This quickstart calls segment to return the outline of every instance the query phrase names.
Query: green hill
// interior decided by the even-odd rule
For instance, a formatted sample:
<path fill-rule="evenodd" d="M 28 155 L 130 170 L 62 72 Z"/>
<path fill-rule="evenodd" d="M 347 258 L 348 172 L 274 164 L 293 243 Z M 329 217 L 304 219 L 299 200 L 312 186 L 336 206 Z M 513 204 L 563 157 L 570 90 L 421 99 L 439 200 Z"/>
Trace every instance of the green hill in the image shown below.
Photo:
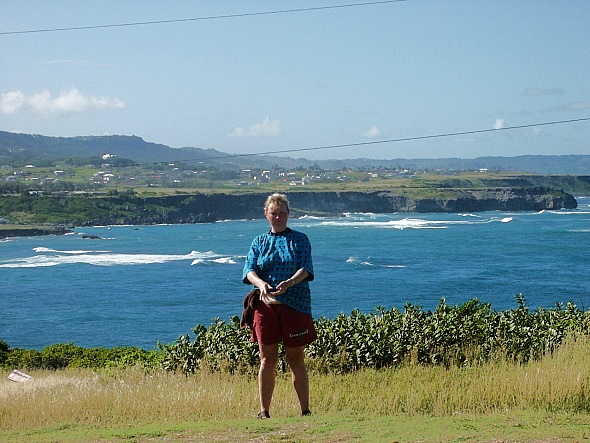
<path fill-rule="evenodd" d="M 383 168 L 422 170 L 488 170 L 513 171 L 546 174 L 590 175 L 590 155 L 526 155 L 514 157 L 482 157 L 471 159 L 452 158 L 430 159 L 371 159 L 363 158 L 340 160 L 313 160 L 267 155 L 242 155 L 238 156 L 216 150 L 191 147 L 175 148 L 165 145 L 148 142 L 137 136 L 123 136 L 119 135 L 105 136 L 53 137 L 39 135 L 22 134 L 0 131 L 0 165 L 9 165 L 13 167 L 22 167 L 28 164 L 39 166 L 54 165 L 56 161 L 67 159 L 79 159 L 78 164 L 84 164 L 90 159 L 100 159 L 104 154 L 114 156 L 124 162 L 140 164 L 166 162 L 180 162 L 224 169 L 284 167 L 290 168 L 318 166 L 323 169 L 338 170 L 348 168 L 358 169 Z"/>

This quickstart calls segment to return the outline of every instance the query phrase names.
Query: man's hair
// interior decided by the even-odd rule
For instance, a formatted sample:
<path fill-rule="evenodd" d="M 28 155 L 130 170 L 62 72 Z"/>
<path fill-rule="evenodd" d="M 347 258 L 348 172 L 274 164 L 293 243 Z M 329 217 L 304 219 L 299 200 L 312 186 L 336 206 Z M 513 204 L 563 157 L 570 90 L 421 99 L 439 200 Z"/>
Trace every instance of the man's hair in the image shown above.
<path fill-rule="evenodd" d="M 288 213 L 290 212 L 289 202 L 287 196 L 283 194 L 278 193 L 274 193 L 267 197 L 264 207 L 265 214 L 268 208 L 271 204 L 280 205 L 284 204 L 286 208 Z"/>

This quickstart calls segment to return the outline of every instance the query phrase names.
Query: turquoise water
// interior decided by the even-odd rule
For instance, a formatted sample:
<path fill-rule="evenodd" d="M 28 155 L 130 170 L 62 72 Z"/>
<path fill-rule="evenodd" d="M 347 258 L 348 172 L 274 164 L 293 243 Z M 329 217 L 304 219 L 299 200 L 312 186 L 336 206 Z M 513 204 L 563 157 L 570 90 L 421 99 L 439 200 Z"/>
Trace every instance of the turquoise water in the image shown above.
<path fill-rule="evenodd" d="M 0 239 L 0 338 L 14 348 L 39 349 L 52 344 L 69 342 L 86 347 L 139 346 L 146 349 L 156 348 L 156 342 L 171 343 L 182 334 L 190 333 L 196 324 L 209 325 L 215 317 L 225 320 L 240 314 L 242 297 L 250 288 L 240 282 L 244 258 L 253 237 L 267 229 L 266 219 L 191 225 L 99 227 L 77 229 L 73 235 Z M 579 208 L 572 211 L 550 211 L 523 213 L 492 212 L 472 214 L 352 214 L 339 218 L 307 218 L 290 220 L 290 227 L 306 232 L 312 242 L 316 279 L 311 284 L 314 316 L 330 317 L 357 309 L 372 313 L 377 306 L 402 309 L 407 302 L 433 310 L 443 297 L 450 305 L 461 304 L 474 298 L 491 303 L 494 310 L 516 308 L 515 294 L 522 293 L 531 309 L 573 301 L 580 309 L 590 308 L 590 198 L 578 198 Z M 97 235 L 101 239 L 84 239 L 82 234 Z"/>

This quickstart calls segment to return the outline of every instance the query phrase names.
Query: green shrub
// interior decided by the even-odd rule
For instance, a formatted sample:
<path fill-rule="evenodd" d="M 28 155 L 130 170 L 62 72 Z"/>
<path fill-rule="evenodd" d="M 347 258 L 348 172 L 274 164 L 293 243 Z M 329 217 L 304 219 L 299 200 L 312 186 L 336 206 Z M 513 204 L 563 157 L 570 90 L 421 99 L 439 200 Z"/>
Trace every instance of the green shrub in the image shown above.
<path fill-rule="evenodd" d="M 348 316 L 342 313 L 331 320 L 321 316 L 315 323 L 319 338 L 306 348 L 309 368 L 324 372 L 346 373 L 363 368 L 380 368 L 410 364 L 456 366 L 476 365 L 496 357 L 522 363 L 552 352 L 570 335 L 590 335 L 590 313 L 579 311 L 573 303 L 568 303 L 565 310 L 559 305 L 552 309 L 540 308 L 530 313 L 522 296 L 517 294 L 517 309 L 497 312 L 492 310 L 489 303 L 482 303 L 474 299 L 460 306 L 448 306 L 443 298 L 434 312 L 426 312 L 419 306 L 407 304 L 403 313 L 396 309 L 387 310 L 377 307 L 377 313 L 362 314 L 356 309 Z M 189 335 L 183 335 L 172 345 L 159 345 L 163 355 L 164 368 L 192 373 L 206 366 L 213 370 L 221 370 L 254 372 L 258 364 L 258 348 L 250 342 L 247 330 L 240 330 L 236 316 L 230 324 L 218 320 L 208 329 L 199 324 L 194 330 L 196 336 L 192 342 Z M 280 367 L 285 370 L 284 350 L 281 350 Z"/>
<path fill-rule="evenodd" d="M 70 342 L 66 344 L 57 344 L 46 347 L 41 351 L 42 369 L 62 369 L 68 367 L 72 361 L 74 361 L 79 358 L 84 354 L 84 349 L 76 346 Z"/>
<path fill-rule="evenodd" d="M 1 366 L 8 356 L 9 348 L 9 347 L 7 343 L 1 340 L 0 341 L 0 364 Z"/>
<path fill-rule="evenodd" d="M 522 295 L 516 294 L 517 309 L 495 312 L 490 305 L 474 299 L 460 306 L 449 306 L 443 298 L 433 313 L 408 303 L 402 312 L 395 308 L 387 310 L 377 306 L 375 313 L 363 314 L 354 309 L 349 316 L 341 313 L 332 320 L 320 316 L 315 322 L 318 339 L 306 348 L 306 356 L 310 369 L 323 372 L 347 373 L 364 368 L 376 369 L 406 365 L 472 366 L 494 359 L 504 359 L 517 363 L 524 363 L 554 352 L 567 337 L 590 336 L 590 311 L 583 312 L 570 302 L 565 307 L 558 305 L 552 309 L 540 308 L 530 312 Z M 10 349 L 6 343 L 0 341 L 0 366 L 8 369 L 106 368 L 134 366 L 159 367 L 190 374 L 202 369 L 225 372 L 254 373 L 258 371 L 259 357 L 257 344 L 251 342 L 248 329 L 240 329 L 238 316 L 234 316 L 227 322 L 215 318 L 209 329 L 200 324 L 193 328 L 194 338 L 189 335 L 182 335 L 172 344 L 158 344 L 158 350 L 148 351 L 138 348 L 82 348 L 69 343 L 49 346 L 41 351 Z M 279 369 L 286 370 L 285 349 L 280 346 Z"/>
<path fill-rule="evenodd" d="M 138 365 L 145 367 L 159 367 L 161 363 L 161 355 L 157 350 L 147 351 L 134 347 L 118 347 L 110 349 L 104 348 L 84 348 L 76 346 L 70 342 L 66 344 L 59 344 L 48 346 L 41 351 L 33 350 L 25 350 L 17 348 L 6 351 L 4 360 L 0 359 L 0 367 L 8 369 L 47 369 L 54 370 L 68 368 L 121 368 Z"/>
<path fill-rule="evenodd" d="M 211 370 L 223 370 L 231 372 L 252 372 L 258 363 L 258 348 L 256 344 L 250 342 L 250 337 L 248 329 L 240 329 L 238 316 L 233 316 L 229 325 L 217 318 L 208 329 L 201 325 L 197 325 L 193 330 L 196 338 L 192 342 L 189 335 L 182 335 L 171 345 L 157 344 L 163 354 L 162 359 L 163 367 L 170 370 L 178 370 L 184 373 L 192 373 L 205 367 Z"/>
<path fill-rule="evenodd" d="M 2 364 L 2 367 L 9 369 L 38 369 L 42 367 L 42 363 L 41 352 L 34 350 L 27 350 L 16 348 L 9 351 L 7 357 Z"/>

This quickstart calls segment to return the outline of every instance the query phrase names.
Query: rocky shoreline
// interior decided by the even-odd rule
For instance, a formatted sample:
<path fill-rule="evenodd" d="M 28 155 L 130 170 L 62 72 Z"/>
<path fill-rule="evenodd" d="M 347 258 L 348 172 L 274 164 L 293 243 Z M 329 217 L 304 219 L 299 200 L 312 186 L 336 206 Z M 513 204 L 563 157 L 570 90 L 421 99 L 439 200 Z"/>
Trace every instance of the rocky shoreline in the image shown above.
<path fill-rule="evenodd" d="M 73 232 L 73 231 L 64 227 L 48 226 L 36 226 L 18 225 L 4 224 L 0 226 L 0 239 L 3 239 L 11 237 L 25 237 L 32 236 L 55 235 L 61 235 Z"/>
<path fill-rule="evenodd" d="M 416 199 L 390 191 L 347 192 L 296 192 L 288 193 L 292 215 L 296 217 L 305 215 L 328 216 L 338 216 L 348 212 L 392 213 L 437 213 L 503 211 L 533 211 L 567 209 L 577 208 L 577 202 L 573 196 L 563 191 L 540 187 L 523 187 L 521 188 L 505 188 L 440 191 L 440 197 Z M 169 208 L 173 208 L 165 214 L 163 223 L 196 223 L 235 219 L 252 219 L 263 218 L 263 205 L 268 194 L 252 194 L 234 195 L 220 194 L 183 196 L 153 197 L 145 198 L 145 204 Z"/>
<path fill-rule="evenodd" d="M 574 196 L 563 191 L 544 187 L 500 187 L 502 188 L 442 189 L 432 193 L 433 198 L 413 198 L 407 195 L 390 191 L 337 191 L 325 192 L 319 191 L 307 192 L 301 191 L 288 193 L 293 218 L 308 215 L 319 216 L 339 216 L 349 212 L 384 213 L 449 213 L 499 211 L 513 211 L 517 212 L 566 209 L 573 209 L 578 206 Z M 28 225 L 0 225 L 0 238 L 19 236 L 56 235 L 72 232 L 63 225 L 84 226 L 130 224 L 135 225 L 207 223 L 225 220 L 256 219 L 263 218 L 263 206 L 268 193 L 237 194 L 220 194 L 190 194 L 156 197 L 118 196 L 95 198 L 94 209 L 101 208 L 93 213 L 94 217 L 75 220 L 68 218 L 68 214 L 60 212 L 63 218 L 62 226 Z M 69 197 L 51 199 L 51 205 L 57 210 L 63 211 Z"/>

